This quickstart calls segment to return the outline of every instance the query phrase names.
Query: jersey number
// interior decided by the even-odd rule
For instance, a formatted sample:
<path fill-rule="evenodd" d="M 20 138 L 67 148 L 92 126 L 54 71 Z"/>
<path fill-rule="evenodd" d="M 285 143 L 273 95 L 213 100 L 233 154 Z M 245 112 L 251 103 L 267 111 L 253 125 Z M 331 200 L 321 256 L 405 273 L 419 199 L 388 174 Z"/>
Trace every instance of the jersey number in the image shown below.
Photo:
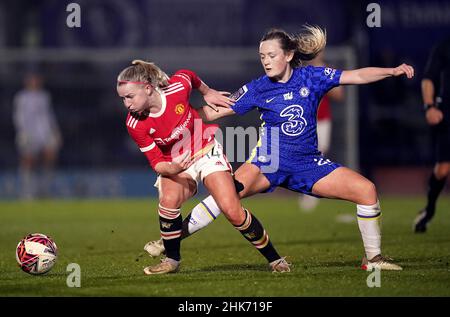
<path fill-rule="evenodd" d="M 306 120 L 303 117 L 303 108 L 299 105 L 292 105 L 285 108 L 280 114 L 281 117 L 286 117 L 288 121 L 284 122 L 281 126 L 283 133 L 290 136 L 295 136 L 299 135 L 304 131 L 307 124 Z"/>

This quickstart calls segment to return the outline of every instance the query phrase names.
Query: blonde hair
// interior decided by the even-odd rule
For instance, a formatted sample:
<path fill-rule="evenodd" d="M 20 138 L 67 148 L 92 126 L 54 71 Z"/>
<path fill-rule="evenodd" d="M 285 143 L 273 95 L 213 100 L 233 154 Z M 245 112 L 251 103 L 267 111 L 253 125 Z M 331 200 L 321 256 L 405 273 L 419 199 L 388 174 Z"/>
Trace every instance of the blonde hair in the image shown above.
<path fill-rule="evenodd" d="M 268 40 L 276 39 L 279 40 L 281 47 L 285 53 L 293 51 L 294 52 L 294 56 L 290 63 L 291 67 L 297 67 L 302 65 L 302 61 L 306 61 L 314 59 L 326 46 L 326 31 L 318 26 L 313 26 L 305 24 L 302 29 L 298 34 L 292 35 L 281 29 L 271 29 L 265 34 L 261 40 L 261 42 Z"/>
<path fill-rule="evenodd" d="M 155 87 L 162 88 L 168 85 L 169 76 L 164 72 L 155 64 L 151 62 L 147 62 L 142 60 L 132 60 L 132 66 L 129 66 L 121 71 L 117 79 L 119 85 L 123 82 L 148 83 Z"/>

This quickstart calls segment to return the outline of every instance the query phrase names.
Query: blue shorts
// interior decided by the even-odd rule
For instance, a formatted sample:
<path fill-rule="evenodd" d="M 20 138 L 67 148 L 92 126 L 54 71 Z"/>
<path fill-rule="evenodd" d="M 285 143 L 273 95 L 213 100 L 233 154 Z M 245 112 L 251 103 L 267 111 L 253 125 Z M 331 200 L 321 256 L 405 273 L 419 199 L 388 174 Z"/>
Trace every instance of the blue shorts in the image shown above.
<path fill-rule="evenodd" d="M 295 162 L 290 161 L 288 166 L 283 166 L 282 163 L 276 171 L 261 171 L 270 183 L 270 187 L 263 192 L 266 193 L 274 191 L 276 187 L 282 187 L 297 192 L 317 197 L 321 197 L 312 193 L 312 187 L 316 182 L 338 168 L 342 166 L 325 158 L 321 155 L 311 156 Z M 255 160 L 250 162 L 260 168 L 265 164 Z M 292 168 L 294 164 L 296 168 Z"/>

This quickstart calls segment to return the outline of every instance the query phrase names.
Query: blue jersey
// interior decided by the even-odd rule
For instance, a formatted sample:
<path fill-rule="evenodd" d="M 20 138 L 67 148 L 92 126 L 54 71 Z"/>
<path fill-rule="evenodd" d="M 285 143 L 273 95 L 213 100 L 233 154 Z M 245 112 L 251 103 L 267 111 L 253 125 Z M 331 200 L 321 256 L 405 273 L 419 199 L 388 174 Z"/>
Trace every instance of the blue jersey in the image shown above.
<path fill-rule="evenodd" d="M 324 158 L 318 150 L 318 142 L 316 129 L 317 123 L 317 111 L 321 98 L 332 88 L 338 86 L 342 71 L 324 67 L 307 66 L 293 69 L 293 73 L 290 79 L 285 83 L 274 82 L 265 75 L 245 85 L 232 95 L 236 102 L 232 109 L 237 113 L 242 115 L 256 108 L 261 114 L 262 124 L 260 130 L 260 137 L 247 162 L 257 165 L 268 179 L 271 185 L 267 192 L 272 191 L 278 186 L 311 195 L 314 183 L 340 166 L 340 165 Z"/>
<path fill-rule="evenodd" d="M 235 113 L 244 114 L 253 109 L 258 109 L 261 114 L 262 125 L 260 131 L 260 137 L 257 148 L 253 151 L 249 161 L 258 161 L 265 164 L 272 158 L 279 156 L 279 168 L 289 170 L 291 165 L 295 170 L 295 161 L 301 161 L 304 157 L 319 155 L 316 129 L 318 108 L 321 98 L 331 89 L 339 85 L 341 71 L 325 67 L 306 66 L 293 69 L 293 73 L 290 79 L 285 83 L 274 82 L 265 75 L 241 87 L 233 96 L 237 100 L 233 108 Z M 263 147 L 266 153 L 260 154 Z"/>

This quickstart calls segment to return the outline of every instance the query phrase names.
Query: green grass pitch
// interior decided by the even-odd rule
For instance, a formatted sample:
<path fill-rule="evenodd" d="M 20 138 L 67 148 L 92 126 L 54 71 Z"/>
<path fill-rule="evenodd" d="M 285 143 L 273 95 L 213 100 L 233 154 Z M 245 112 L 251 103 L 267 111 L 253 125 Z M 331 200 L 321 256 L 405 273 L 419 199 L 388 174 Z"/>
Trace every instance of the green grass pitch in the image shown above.
<path fill-rule="evenodd" d="M 368 288 L 366 280 L 370 273 L 359 270 L 363 249 L 355 217 L 355 205 L 346 202 L 323 199 L 315 212 L 305 213 L 298 209 L 296 196 L 261 195 L 244 201 L 244 205 L 256 214 L 265 227 L 281 255 L 287 255 L 293 264 L 293 272 L 286 274 L 273 274 L 268 271 L 266 261 L 222 216 L 206 229 L 182 242 L 182 265 L 179 273 L 159 276 L 145 276 L 142 268 L 158 261 L 142 254 L 145 242 L 159 237 L 155 200 L 101 200 L 14 202 L 0 202 L 0 296 L 251 296 L 450 296 L 450 199 L 444 197 L 439 201 L 437 214 L 427 233 L 420 235 L 413 234 L 411 228 L 412 220 L 424 202 L 424 198 L 403 198 L 381 197 L 383 216 L 383 252 L 392 257 L 405 269 L 400 272 L 381 272 L 380 287 Z M 15 248 L 20 238 L 35 231 L 52 236 L 59 247 L 59 259 L 52 271 L 42 276 L 31 276 L 21 271 L 15 263 Z M 66 270 L 68 263 L 78 263 L 81 268 L 81 288 L 70 288 L 65 284 L 69 274 Z M 195 199 L 183 205 L 183 216 L 197 203 Z"/>

